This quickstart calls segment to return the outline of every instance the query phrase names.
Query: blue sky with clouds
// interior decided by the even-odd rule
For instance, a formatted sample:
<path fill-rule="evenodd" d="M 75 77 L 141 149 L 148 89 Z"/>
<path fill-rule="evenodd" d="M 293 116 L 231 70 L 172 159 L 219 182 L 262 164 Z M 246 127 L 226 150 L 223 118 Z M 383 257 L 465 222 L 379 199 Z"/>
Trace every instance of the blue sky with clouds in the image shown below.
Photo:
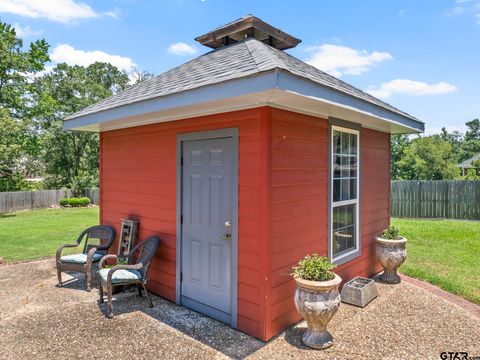
<path fill-rule="evenodd" d="M 195 42 L 193 38 L 246 14 L 251 13 L 301 39 L 302 43 L 290 53 L 416 116 L 426 122 L 427 133 L 437 132 L 441 127 L 464 130 L 464 122 L 480 116 L 480 0 L 414 0 L 394 1 L 374 0 L 272 1 L 168 0 L 162 1 L 128 0 L 81 1 L 73 0 L 0 0 L 0 19 L 14 25 L 27 42 L 43 36 L 50 44 L 53 63 L 62 61 L 86 65 L 94 61 L 109 61 L 128 72 L 134 67 L 157 74 L 210 50 Z"/>

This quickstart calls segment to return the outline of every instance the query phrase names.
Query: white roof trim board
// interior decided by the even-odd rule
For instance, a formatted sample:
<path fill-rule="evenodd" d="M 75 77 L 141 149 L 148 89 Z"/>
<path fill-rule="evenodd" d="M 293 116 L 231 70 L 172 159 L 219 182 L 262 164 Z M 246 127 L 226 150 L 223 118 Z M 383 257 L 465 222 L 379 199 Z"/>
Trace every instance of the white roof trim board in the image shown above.
<path fill-rule="evenodd" d="M 235 108 L 244 108 L 268 105 L 323 116 L 338 116 L 340 112 L 350 117 L 346 119 L 361 123 L 371 119 L 369 127 L 392 133 L 404 133 L 423 132 L 425 124 L 416 118 L 282 51 L 265 44 L 253 38 L 249 38 L 244 41 L 214 50 L 153 78 L 136 85 L 67 117 L 63 128 L 71 130 L 101 131 L 173 119 L 185 118 L 187 114 L 193 116 L 229 110 Z M 390 122 L 389 127 L 378 122 Z"/>

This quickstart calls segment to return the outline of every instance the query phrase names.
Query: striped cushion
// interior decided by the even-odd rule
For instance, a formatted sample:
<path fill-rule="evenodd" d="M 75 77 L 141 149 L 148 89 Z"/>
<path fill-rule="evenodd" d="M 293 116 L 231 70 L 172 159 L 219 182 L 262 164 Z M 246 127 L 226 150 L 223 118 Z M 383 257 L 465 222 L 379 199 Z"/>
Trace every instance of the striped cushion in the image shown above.
<path fill-rule="evenodd" d="M 87 255 L 85 254 L 72 254 L 74 255 L 69 255 L 61 256 L 60 260 L 63 262 L 72 263 L 85 264 L 87 261 Z M 102 257 L 104 255 L 97 253 L 95 253 L 92 258 L 92 261 L 95 262 L 99 261 Z"/>
<path fill-rule="evenodd" d="M 118 284 L 119 283 L 128 282 L 142 279 L 142 276 L 140 272 L 136 270 L 132 270 L 120 269 L 121 270 L 116 270 L 113 274 L 112 279 L 112 283 Z M 111 269 L 110 268 L 100 269 L 99 273 L 100 277 L 105 283 L 107 280 L 108 273 Z"/>

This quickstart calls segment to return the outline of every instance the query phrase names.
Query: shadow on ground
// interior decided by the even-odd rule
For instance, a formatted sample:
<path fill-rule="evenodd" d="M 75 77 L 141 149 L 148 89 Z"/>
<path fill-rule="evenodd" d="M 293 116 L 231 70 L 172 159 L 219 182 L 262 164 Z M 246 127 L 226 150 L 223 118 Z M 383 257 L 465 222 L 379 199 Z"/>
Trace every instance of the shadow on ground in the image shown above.
<path fill-rule="evenodd" d="M 212 348 L 231 358 L 242 359 L 247 357 L 265 345 L 266 343 L 233 329 L 229 326 L 216 320 L 212 319 L 194 311 L 178 305 L 170 301 L 156 296 L 152 294 L 153 308 L 149 308 L 146 298 L 138 296 L 136 288 L 132 288 L 115 295 L 114 294 L 113 303 L 114 316 L 119 316 L 137 311 L 140 311 L 147 315 Z M 102 304 L 98 301 L 99 308 L 104 316 L 107 311 L 107 306 L 106 302 Z M 91 291 L 98 293 L 98 288 Z"/>
<path fill-rule="evenodd" d="M 245 358 L 263 347 L 266 343 L 236 330 L 225 324 L 150 293 L 155 307 L 149 309 L 146 296 L 139 297 L 136 287 L 129 287 L 113 295 L 113 308 L 114 316 L 118 317 L 124 315 L 140 312 L 175 329 L 187 336 L 212 348 L 230 358 L 241 359 Z M 86 280 L 84 274 L 72 272 L 67 272 L 62 274 L 63 283 L 62 288 L 71 290 L 84 292 L 86 288 Z M 105 316 L 107 312 L 106 295 L 104 304 L 99 302 L 99 279 L 95 277 L 92 285 L 91 296 L 96 298 L 100 314 Z"/>

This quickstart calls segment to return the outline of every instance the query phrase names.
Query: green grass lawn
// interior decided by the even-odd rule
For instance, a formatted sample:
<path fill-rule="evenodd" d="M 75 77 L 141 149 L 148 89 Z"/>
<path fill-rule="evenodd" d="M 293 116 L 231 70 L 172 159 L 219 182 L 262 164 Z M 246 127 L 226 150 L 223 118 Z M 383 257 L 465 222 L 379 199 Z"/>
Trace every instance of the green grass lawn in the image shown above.
<path fill-rule="evenodd" d="M 58 246 L 64 243 L 74 243 L 82 231 L 88 227 L 98 224 L 99 220 L 99 208 L 90 208 L 46 209 L 22 212 L 11 214 L 0 214 L 0 257 L 4 257 L 7 262 L 36 259 L 55 256 L 55 253 Z"/>
<path fill-rule="evenodd" d="M 413 219 L 392 219 L 392 225 L 398 226 L 402 235 L 408 239 L 407 248 L 407 259 L 400 269 L 400 272 L 415 278 L 421 279 L 438 286 L 445 290 L 463 297 L 475 303 L 480 304 L 480 222 L 476 221 L 435 220 Z"/>
<path fill-rule="evenodd" d="M 400 228 L 401 232 L 408 240 L 407 248 L 408 254 L 407 260 L 400 270 L 404 274 L 427 281 L 442 288 L 447 291 L 461 296 L 480 305 L 480 222 L 468 221 L 404 219 L 392 219 L 392 224 Z M 83 229 L 99 223 L 99 208 L 89 208 L 85 209 L 75 208 L 72 209 L 46 209 L 0 215 L 0 257 L 4 257 L 7 262 L 53 257 L 57 248 L 61 244 L 74 242 Z M 65 253 L 74 252 L 77 249 L 66 249 Z"/>

